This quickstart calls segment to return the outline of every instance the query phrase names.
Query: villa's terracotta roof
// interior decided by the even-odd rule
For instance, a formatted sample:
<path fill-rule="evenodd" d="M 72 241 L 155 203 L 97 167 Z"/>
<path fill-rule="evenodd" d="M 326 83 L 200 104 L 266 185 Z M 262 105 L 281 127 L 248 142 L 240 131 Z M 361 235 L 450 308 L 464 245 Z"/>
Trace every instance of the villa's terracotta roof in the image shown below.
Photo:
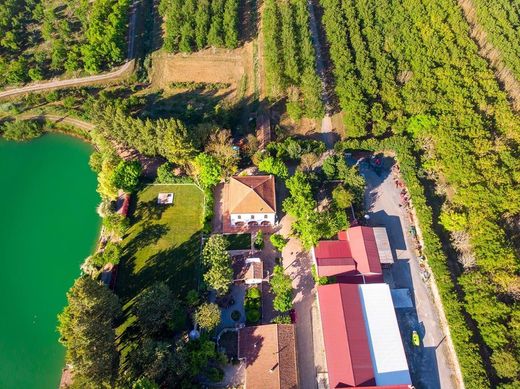
<path fill-rule="evenodd" d="M 248 327 L 242 328 L 239 332 L 238 342 L 239 350 L 239 358 L 245 360 L 246 368 L 246 376 L 245 389 L 298 389 L 298 377 L 296 361 L 295 333 L 293 324 L 272 324 L 265 325 Z"/>
<path fill-rule="evenodd" d="M 273 175 L 269 176 L 239 176 L 231 177 L 229 191 L 229 213 L 233 214 L 256 213 L 276 213 L 275 183 Z"/>

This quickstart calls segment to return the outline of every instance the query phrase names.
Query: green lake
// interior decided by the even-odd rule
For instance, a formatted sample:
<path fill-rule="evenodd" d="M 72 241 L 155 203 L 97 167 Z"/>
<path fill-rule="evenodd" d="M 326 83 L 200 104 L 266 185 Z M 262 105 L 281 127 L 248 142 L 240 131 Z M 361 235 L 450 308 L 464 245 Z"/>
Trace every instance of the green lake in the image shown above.
<path fill-rule="evenodd" d="M 57 316 L 66 303 L 66 293 L 80 273 L 80 265 L 93 248 L 99 232 L 100 220 L 96 213 L 99 197 L 96 191 L 96 175 L 89 169 L 88 160 L 93 148 L 78 139 L 53 133 L 25 143 L 7 142 L 0 139 L 0 372 L 0 389 L 54 389 L 58 387 L 64 360 L 64 348 L 58 343 Z"/>

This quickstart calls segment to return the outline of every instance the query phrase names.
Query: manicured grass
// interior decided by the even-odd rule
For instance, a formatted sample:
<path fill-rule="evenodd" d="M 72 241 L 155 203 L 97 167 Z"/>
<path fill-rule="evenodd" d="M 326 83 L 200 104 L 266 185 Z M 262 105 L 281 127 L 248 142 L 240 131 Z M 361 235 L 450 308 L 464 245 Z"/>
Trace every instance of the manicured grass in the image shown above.
<path fill-rule="evenodd" d="M 247 233 L 245 234 L 233 234 L 225 235 L 230 244 L 228 249 L 231 250 L 247 250 L 251 249 L 251 234 Z"/>
<path fill-rule="evenodd" d="M 125 321 L 118 329 L 118 334 L 122 335 L 120 343 L 120 348 L 126 348 L 130 328 L 135 319 L 132 313 L 132 303 L 135 296 L 148 286 L 161 280 L 167 283 L 175 296 L 182 299 L 190 289 L 197 288 L 200 275 L 200 236 L 204 197 L 202 192 L 194 185 L 176 184 L 178 185 L 160 185 L 148 186 L 134 195 L 130 211 L 131 226 L 122 243 L 124 249 L 116 285 L 116 291 L 124 307 Z M 174 199 L 171 205 L 157 205 L 157 196 L 159 192 L 174 193 Z"/>

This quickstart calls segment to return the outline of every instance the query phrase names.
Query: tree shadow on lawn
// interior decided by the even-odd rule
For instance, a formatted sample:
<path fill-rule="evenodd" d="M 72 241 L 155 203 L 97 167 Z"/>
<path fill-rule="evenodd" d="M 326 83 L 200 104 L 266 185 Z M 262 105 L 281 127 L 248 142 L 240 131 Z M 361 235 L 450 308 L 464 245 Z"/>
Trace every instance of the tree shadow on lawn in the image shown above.
<path fill-rule="evenodd" d="M 125 246 L 125 256 L 129 257 L 133 257 L 139 250 L 148 246 L 157 244 L 160 239 L 170 231 L 170 227 L 165 224 L 153 224 L 149 222 L 146 222 L 143 227 L 141 232 L 132 240 Z"/>
<path fill-rule="evenodd" d="M 144 289 L 156 282 L 165 282 L 170 288 L 175 298 L 182 303 L 188 291 L 197 288 L 200 276 L 200 233 L 195 233 L 186 241 L 180 245 L 159 251 L 148 258 L 144 267 L 134 274 L 135 256 L 125 256 L 121 262 L 120 271 L 116 288 L 116 293 L 119 297 L 123 306 L 123 317 L 120 324 L 121 332 L 118 337 L 119 350 L 129 349 L 132 345 L 141 335 L 134 322 L 129 322 L 136 316 L 133 308 L 134 300 Z M 187 329 L 189 324 L 186 316 L 175 321 L 177 331 Z"/>

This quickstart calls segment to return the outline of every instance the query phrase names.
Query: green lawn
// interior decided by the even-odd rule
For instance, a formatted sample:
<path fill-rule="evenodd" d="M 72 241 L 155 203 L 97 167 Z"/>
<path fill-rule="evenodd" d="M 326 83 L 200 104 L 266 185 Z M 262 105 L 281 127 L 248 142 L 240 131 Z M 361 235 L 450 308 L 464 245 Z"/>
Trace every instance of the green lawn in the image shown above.
<path fill-rule="evenodd" d="M 228 248 L 230 250 L 246 250 L 251 249 L 251 234 L 247 233 L 243 234 L 229 234 L 225 235 L 230 244 Z"/>
<path fill-rule="evenodd" d="M 167 283 L 176 297 L 183 298 L 189 290 L 197 287 L 200 274 L 199 268 L 200 258 L 200 236 L 204 197 L 202 192 L 194 185 L 155 185 L 146 187 L 134 195 L 130 210 L 131 227 L 122 243 L 124 250 L 117 278 L 116 291 L 124 307 L 125 321 L 118 329 L 121 349 L 126 347 L 132 331 L 127 331 L 135 319 L 132 313 L 132 300 L 145 288 L 156 281 L 163 281 Z M 173 205 L 157 205 L 157 196 L 161 192 L 174 193 Z"/>

